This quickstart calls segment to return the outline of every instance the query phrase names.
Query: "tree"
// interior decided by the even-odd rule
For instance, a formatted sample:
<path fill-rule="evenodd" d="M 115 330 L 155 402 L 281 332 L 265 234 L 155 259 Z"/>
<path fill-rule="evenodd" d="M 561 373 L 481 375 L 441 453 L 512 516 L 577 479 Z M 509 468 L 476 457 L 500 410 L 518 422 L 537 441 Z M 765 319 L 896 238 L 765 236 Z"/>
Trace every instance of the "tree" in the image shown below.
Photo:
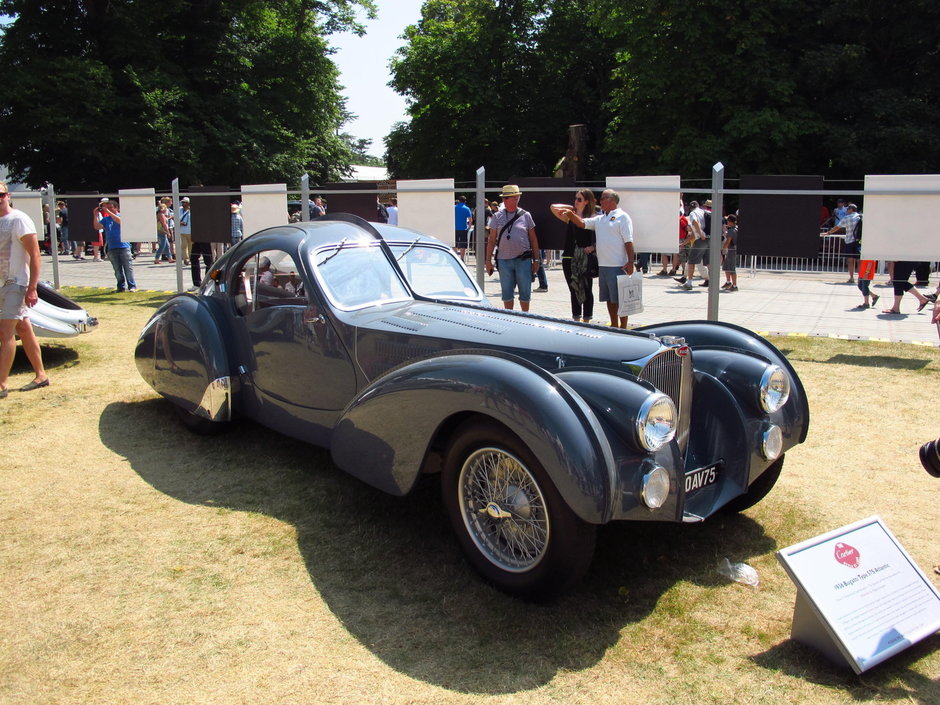
<path fill-rule="evenodd" d="M 728 173 L 815 173 L 837 178 L 873 173 L 935 170 L 940 151 L 936 72 L 940 58 L 935 30 L 940 19 L 940 5 L 920 0 L 906 0 L 886 6 L 842 0 L 767 0 L 761 4 L 743 0 L 596 0 L 599 13 L 612 19 L 605 26 L 615 40 L 621 56 L 609 109 L 614 116 L 606 134 L 603 164 L 610 172 L 672 173 L 707 176 L 712 164 L 720 158 L 729 168 Z"/>
<path fill-rule="evenodd" d="M 473 174 L 481 164 L 499 178 L 532 173 L 548 174 L 566 148 L 568 124 L 579 121 L 597 127 L 613 58 L 604 38 L 587 40 L 583 4 L 567 0 L 429 0 L 423 5 L 421 22 L 406 29 L 407 44 L 392 61 L 392 86 L 408 98 L 409 122 L 396 125 L 386 140 L 388 170 L 397 177 L 426 178 L 444 173 Z"/>
<path fill-rule="evenodd" d="M 541 2 L 529 0 L 427 0 L 420 23 L 406 30 L 407 45 L 392 62 L 393 87 L 408 98 L 410 121 L 397 125 L 386 140 L 388 169 L 397 176 L 428 177 L 444 173 L 471 174 L 482 164 L 498 179 L 520 174 L 548 174 L 564 151 L 567 125 L 584 122 L 596 158 L 588 174 L 677 173 L 687 177 L 707 177 L 714 162 L 722 159 L 730 177 L 744 173 L 805 173 L 852 179 L 867 173 L 932 173 L 940 162 L 940 49 L 940 4 L 930 0 L 900 0 L 890 5 L 831 0 L 597 0 Z"/>
<path fill-rule="evenodd" d="M 374 16 L 373 0 L 166 0 L 157 7 L 141 0 L 43 0 L 2 0 L 0 12 L 16 17 L 1 39 L 0 61 L 18 80 L 7 82 L 0 104 L 0 162 L 7 165 L 12 177 L 35 187 L 48 180 L 62 189 L 104 189 L 165 183 L 177 176 L 182 183 L 226 184 L 293 179 L 306 171 L 320 181 L 334 180 L 348 167 L 353 153 L 338 133 L 344 119 L 343 100 L 337 92 L 337 71 L 324 36 L 337 30 L 363 31 L 354 19 L 357 6 Z"/>

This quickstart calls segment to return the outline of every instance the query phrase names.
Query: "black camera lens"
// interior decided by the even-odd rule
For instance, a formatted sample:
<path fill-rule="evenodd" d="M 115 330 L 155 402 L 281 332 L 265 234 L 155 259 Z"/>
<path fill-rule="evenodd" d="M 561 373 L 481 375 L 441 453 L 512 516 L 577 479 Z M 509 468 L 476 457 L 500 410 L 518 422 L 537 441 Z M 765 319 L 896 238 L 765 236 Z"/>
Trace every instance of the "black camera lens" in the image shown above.
<path fill-rule="evenodd" d="M 940 439 L 925 443 L 920 449 L 920 459 L 924 467 L 928 473 L 935 477 L 940 478 Z"/>

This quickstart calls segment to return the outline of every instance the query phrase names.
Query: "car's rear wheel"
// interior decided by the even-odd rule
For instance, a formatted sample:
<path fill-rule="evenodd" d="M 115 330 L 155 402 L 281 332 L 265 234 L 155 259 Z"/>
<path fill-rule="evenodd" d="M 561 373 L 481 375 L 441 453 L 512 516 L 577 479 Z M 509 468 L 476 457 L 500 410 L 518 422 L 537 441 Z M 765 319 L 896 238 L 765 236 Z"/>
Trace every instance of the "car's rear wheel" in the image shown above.
<path fill-rule="evenodd" d="M 193 432 L 200 435 L 216 435 L 225 431 L 228 427 L 228 422 L 215 422 L 189 411 L 178 405 L 173 404 L 174 409 L 180 422 L 188 429 Z"/>
<path fill-rule="evenodd" d="M 740 512 L 753 506 L 762 500 L 773 488 L 780 476 L 784 462 L 784 456 L 782 456 L 766 469 L 750 487 L 746 493 L 734 499 L 725 505 L 722 509 L 728 512 Z"/>
<path fill-rule="evenodd" d="M 470 562 L 477 571 L 501 590 L 518 596 L 535 599 L 548 599 L 563 591 L 582 576 L 590 563 L 594 547 L 595 527 L 579 519 L 563 500 L 542 466 L 528 448 L 503 426 L 491 421 L 474 421 L 460 427 L 446 455 L 442 484 L 443 499 L 459 541 Z"/>

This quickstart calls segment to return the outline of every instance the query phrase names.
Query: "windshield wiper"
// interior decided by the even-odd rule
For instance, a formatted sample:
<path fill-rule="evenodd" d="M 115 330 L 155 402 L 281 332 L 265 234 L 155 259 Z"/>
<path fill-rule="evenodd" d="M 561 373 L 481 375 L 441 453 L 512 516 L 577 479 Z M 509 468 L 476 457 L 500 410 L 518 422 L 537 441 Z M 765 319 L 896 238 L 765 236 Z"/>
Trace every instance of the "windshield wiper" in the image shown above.
<path fill-rule="evenodd" d="M 321 262 L 318 263 L 318 267 L 322 266 L 339 253 L 343 249 L 347 242 L 348 237 L 344 237 L 337 246 L 335 250 L 324 258 Z"/>
<path fill-rule="evenodd" d="M 411 245 L 396 258 L 396 262 L 400 261 L 401 259 L 417 246 L 420 241 L 419 239 L 416 239 Z"/>

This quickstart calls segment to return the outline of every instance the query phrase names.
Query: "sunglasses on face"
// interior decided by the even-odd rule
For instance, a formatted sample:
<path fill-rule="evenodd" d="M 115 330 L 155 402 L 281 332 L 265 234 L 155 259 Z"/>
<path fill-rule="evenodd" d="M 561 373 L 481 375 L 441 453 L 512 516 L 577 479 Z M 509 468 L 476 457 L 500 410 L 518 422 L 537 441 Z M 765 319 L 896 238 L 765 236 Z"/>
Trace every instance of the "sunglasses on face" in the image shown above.
<path fill-rule="evenodd" d="M 0 192 L 0 198 L 7 197 L 10 195 L 9 192 Z"/>
<path fill-rule="evenodd" d="M 578 196 L 575 198 L 575 202 L 584 201 L 586 200 L 583 197 L 579 196 Z"/>

